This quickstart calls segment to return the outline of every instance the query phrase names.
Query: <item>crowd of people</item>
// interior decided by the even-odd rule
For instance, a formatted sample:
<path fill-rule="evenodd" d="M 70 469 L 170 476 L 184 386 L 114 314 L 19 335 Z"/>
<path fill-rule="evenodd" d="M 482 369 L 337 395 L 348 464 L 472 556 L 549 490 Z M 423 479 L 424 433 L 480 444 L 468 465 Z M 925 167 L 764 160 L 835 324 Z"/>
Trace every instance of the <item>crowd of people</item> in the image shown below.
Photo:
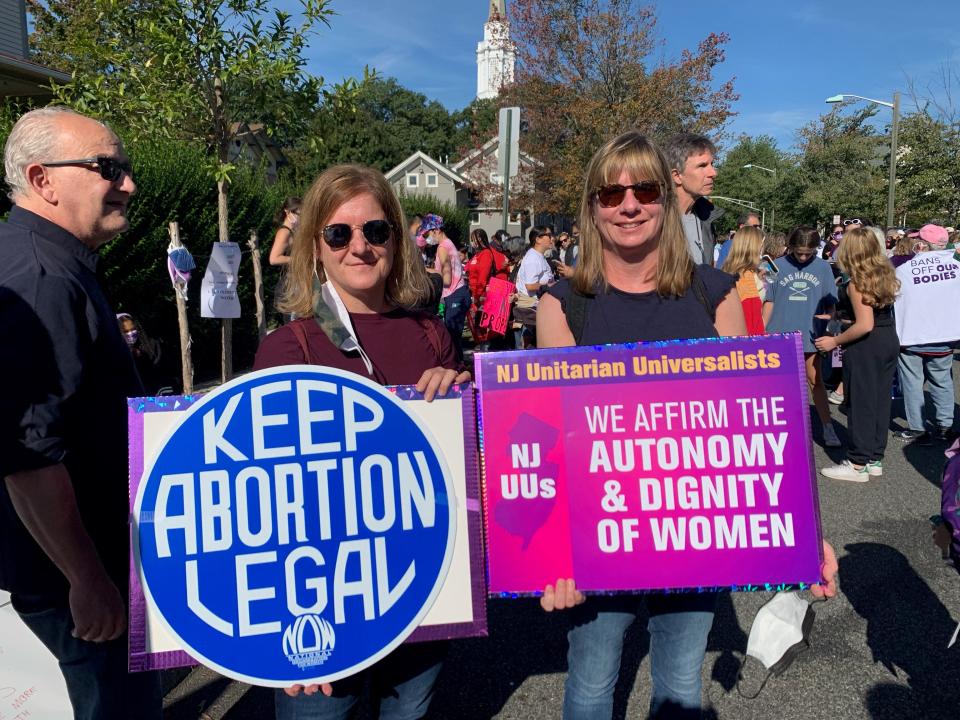
<path fill-rule="evenodd" d="M 960 333 L 957 313 L 929 313 L 931 305 L 948 306 L 960 291 L 948 229 L 933 224 L 905 234 L 876 232 L 862 217 L 840 222 L 826 239 L 813 227 L 796 227 L 785 236 L 764 232 L 755 214 L 742 217 L 731 239 L 716 243 L 712 193 L 716 149 L 706 137 L 681 133 L 660 146 L 634 130 L 603 143 L 585 169 L 580 213 L 568 233 L 542 224 L 529 228 L 523 253 L 504 233 L 472 232 L 466 249 L 455 246 L 438 214 L 406 220 L 394 192 L 379 171 L 352 164 L 328 168 L 301 199 L 292 198 L 283 208 L 269 261 L 285 266 L 276 306 L 287 321 L 261 341 L 254 368 L 313 362 L 353 372 L 384 385 L 415 384 L 427 401 L 470 379 L 462 344 L 467 317 L 479 310 L 492 281 L 510 282 L 516 348 L 561 346 L 800 332 L 807 380 L 825 446 L 842 445 L 831 418 L 824 371 L 834 351 L 842 348 L 842 400 L 847 410 L 847 458 L 821 471 L 826 477 L 861 482 L 882 474 L 894 373 L 899 371 L 909 427 L 901 438 L 921 444 L 954 437 L 952 354 Z M 0 425 L 0 587 L 11 592 L 15 610 L 60 660 L 77 718 L 161 718 L 157 675 L 126 672 L 128 546 L 126 398 L 145 393 L 138 372 L 157 350 L 129 314 L 114 315 L 96 277 L 97 249 L 127 228 L 126 208 L 137 187 L 121 141 L 106 125 L 69 110 L 52 107 L 27 112 L 15 125 L 5 148 L 5 167 L 14 207 L 0 230 L 0 340 L 19 352 L 3 354 L 5 376 L 21 378 L 5 397 Z M 564 713 L 569 718 L 610 718 L 626 630 L 646 602 L 653 684 L 649 713 L 657 718 L 700 717 L 701 671 L 717 598 L 713 592 L 584 597 L 573 578 L 558 578 L 542 591 L 544 611 L 570 611 Z M 429 706 L 448 644 L 406 644 L 358 675 L 329 685 L 291 688 L 276 693 L 277 718 L 348 718 L 369 678 L 378 694 L 381 718 L 422 718 Z M 819 597 L 835 595 L 836 556 L 826 541 Z M 930 383 L 933 417 L 927 426 L 923 382 Z"/>

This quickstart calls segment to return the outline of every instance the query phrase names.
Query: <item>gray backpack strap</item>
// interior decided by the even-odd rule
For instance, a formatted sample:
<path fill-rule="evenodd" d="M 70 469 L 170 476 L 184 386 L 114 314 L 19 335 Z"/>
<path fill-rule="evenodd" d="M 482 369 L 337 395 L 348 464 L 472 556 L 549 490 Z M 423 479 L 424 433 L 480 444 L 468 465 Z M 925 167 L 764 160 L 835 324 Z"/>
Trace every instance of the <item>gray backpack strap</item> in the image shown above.
<path fill-rule="evenodd" d="M 592 297 L 581 294 L 571 286 L 569 295 L 565 304 L 565 311 L 567 323 L 577 345 L 581 344 L 586 318 L 587 310 Z"/>

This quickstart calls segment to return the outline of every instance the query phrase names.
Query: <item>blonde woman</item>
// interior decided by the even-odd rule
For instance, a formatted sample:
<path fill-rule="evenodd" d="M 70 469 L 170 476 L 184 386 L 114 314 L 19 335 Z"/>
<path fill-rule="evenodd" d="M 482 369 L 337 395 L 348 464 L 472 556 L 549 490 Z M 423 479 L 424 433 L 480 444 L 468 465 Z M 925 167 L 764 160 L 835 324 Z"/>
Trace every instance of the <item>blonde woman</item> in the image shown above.
<path fill-rule="evenodd" d="M 847 309 L 847 315 L 856 319 L 840 335 L 820 337 L 814 343 L 821 352 L 829 352 L 840 345 L 844 350 L 843 381 L 848 407 L 848 458 L 838 465 L 822 469 L 821 474 L 834 479 L 865 482 L 872 476 L 882 475 L 882 460 L 886 445 L 891 403 L 891 387 L 899 353 L 899 343 L 892 315 L 892 306 L 899 287 L 893 268 L 869 228 L 858 228 L 847 231 L 835 258 L 843 274 L 839 287 L 838 310 Z"/>
<path fill-rule="evenodd" d="M 746 332 L 741 308 L 731 276 L 706 265 L 695 266 L 687 246 L 670 170 L 660 150 L 636 130 L 609 141 L 598 150 L 587 169 L 580 214 L 580 256 L 572 279 L 562 279 L 541 298 L 537 313 L 537 347 L 549 347 L 742 335 Z M 635 619 L 642 600 L 647 604 L 653 686 L 650 707 L 652 717 L 669 710 L 699 716 L 701 701 L 701 669 L 716 602 L 715 593 L 674 593 L 665 595 L 592 597 L 585 601 L 572 578 L 563 578 L 546 587 L 540 604 L 548 611 L 573 608 L 563 715 L 564 719 L 611 718 L 625 632 Z"/>
<path fill-rule="evenodd" d="M 737 230 L 731 242 L 731 247 L 722 268 L 726 272 L 738 278 L 736 288 L 743 309 L 747 330 L 750 335 L 764 335 L 764 326 L 762 318 L 762 305 L 766 292 L 766 285 L 758 270 L 764 238 L 763 234 L 757 227 L 745 226 Z"/>
<path fill-rule="evenodd" d="M 746 327 L 732 277 L 709 266 L 694 264 L 687 245 L 671 171 L 661 151 L 638 131 L 630 131 L 608 141 L 596 152 L 587 169 L 578 224 L 581 229 L 579 258 L 572 279 L 562 278 L 543 295 L 537 311 L 537 343 L 540 348 L 688 338 L 744 335 Z M 560 578 L 545 587 L 540 606 L 547 611 L 570 610 L 572 615 L 568 641 L 568 667 L 562 717 L 566 720 L 611 718 L 626 631 L 633 622 L 643 602 L 647 608 L 652 683 L 650 717 L 700 717 L 701 705 L 701 675 L 708 634 L 713 622 L 716 594 L 708 592 L 585 597 L 577 588 L 575 578 Z M 825 543 L 824 587 L 813 586 L 812 592 L 831 597 L 835 592 L 834 551 Z"/>

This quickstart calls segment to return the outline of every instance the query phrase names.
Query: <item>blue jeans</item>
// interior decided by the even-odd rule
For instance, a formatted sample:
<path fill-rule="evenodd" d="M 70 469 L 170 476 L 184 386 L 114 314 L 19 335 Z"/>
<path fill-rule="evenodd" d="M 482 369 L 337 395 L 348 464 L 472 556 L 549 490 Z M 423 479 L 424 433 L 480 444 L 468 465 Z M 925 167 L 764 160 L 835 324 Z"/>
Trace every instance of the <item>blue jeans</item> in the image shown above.
<path fill-rule="evenodd" d="M 445 641 L 402 645 L 385 658 L 361 673 L 333 683 L 333 694 L 328 697 L 319 692 L 310 696 L 302 694 L 291 698 L 282 689 L 275 692 L 275 720 L 347 720 L 361 696 L 366 681 L 370 682 L 372 695 L 380 704 L 379 720 L 417 720 L 425 715 L 433 698 L 435 685 L 449 644 Z"/>
<path fill-rule="evenodd" d="M 469 288 L 466 284 L 444 299 L 444 314 L 443 321 L 450 334 L 457 352 L 458 358 L 462 358 L 462 335 L 468 311 L 471 305 L 471 297 Z"/>
<path fill-rule="evenodd" d="M 652 689 L 650 712 L 651 718 L 701 718 L 701 673 L 709 631 L 712 626 L 717 597 L 715 593 L 685 593 L 646 596 L 649 618 Z M 573 626 L 568 634 L 568 675 L 566 680 L 563 713 L 564 720 L 610 720 L 613 711 L 614 691 L 619 674 L 624 635 L 636 618 L 641 599 L 634 596 L 592 597 L 572 611 Z"/>
<path fill-rule="evenodd" d="M 952 428 L 954 420 L 954 394 L 952 374 L 953 353 L 942 357 L 923 356 L 909 351 L 901 351 L 898 360 L 898 367 L 907 423 L 911 430 L 921 431 L 925 429 L 923 414 L 925 402 L 923 387 L 925 379 L 928 383 L 937 425 L 942 428 Z"/>
<path fill-rule="evenodd" d="M 76 639 L 71 635 L 74 625 L 69 609 L 38 596 L 13 595 L 11 599 L 14 607 L 23 621 L 57 659 L 64 677 L 76 720 L 161 720 L 161 684 L 158 672 L 129 673 L 127 669 L 127 634 L 109 642 L 97 643 Z"/>

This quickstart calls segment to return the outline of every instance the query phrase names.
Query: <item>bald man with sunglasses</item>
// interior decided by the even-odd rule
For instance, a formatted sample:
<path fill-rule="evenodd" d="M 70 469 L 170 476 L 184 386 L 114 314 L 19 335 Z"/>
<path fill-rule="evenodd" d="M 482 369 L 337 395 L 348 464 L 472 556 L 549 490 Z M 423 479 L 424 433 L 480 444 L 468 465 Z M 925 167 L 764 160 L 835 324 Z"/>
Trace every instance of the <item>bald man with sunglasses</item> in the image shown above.
<path fill-rule="evenodd" d="M 118 137 L 102 123 L 59 106 L 27 112 L 12 128 L 4 152 L 5 175 L 14 205 L 6 223 L 0 224 L 0 374 L 6 382 L 0 417 L 0 588 L 10 591 L 14 610 L 58 659 L 77 719 L 161 718 L 159 678 L 156 673 L 127 673 L 127 592 L 129 552 L 126 398 L 144 393 L 132 359 L 97 279 L 97 250 L 127 228 L 127 204 L 136 190 L 131 166 Z"/>

